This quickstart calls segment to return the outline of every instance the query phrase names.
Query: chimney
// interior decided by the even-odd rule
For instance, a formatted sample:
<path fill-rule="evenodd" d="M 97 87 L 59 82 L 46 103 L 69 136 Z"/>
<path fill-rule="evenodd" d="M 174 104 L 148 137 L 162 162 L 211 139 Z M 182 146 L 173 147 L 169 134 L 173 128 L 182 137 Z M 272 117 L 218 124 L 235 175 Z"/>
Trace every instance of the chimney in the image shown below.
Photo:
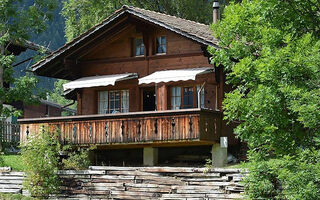
<path fill-rule="evenodd" d="M 219 6 L 220 8 L 219 3 L 218 1 L 214 1 L 213 4 L 213 23 L 217 23 L 218 20 L 220 20 L 220 13 Z"/>

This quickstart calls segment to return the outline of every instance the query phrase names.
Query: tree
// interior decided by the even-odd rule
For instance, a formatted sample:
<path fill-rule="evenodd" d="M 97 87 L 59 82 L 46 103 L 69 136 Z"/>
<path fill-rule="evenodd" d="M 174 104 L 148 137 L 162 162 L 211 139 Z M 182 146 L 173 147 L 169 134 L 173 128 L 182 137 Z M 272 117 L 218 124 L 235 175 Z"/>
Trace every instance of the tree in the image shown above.
<path fill-rule="evenodd" d="M 74 38 L 106 18 L 116 10 L 120 8 L 123 4 L 135 6 L 146 9 L 157 11 L 191 20 L 197 21 L 203 23 L 209 24 L 212 20 L 212 4 L 213 0 L 173 0 L 169 1 L 165 0 L 107 0 L 109 1 L 101 0 L 64 0 L 64 5 L 62 13 L 66 19 L 66 37 L 69 42 Z M 221 0 L 222 2 L 226 2 L 226 0 Z"/>
<path fill-rule="evenodd" d="M 224 103 L 224 113 L 227 120 L 240 122 L 235 131 L 238 137 L 247 142 L 250 148 L 249 159 L 253 164 L 251 169 L 255 172 L 262 167 L 261 163 L 266 162 L 270 164 L 280 159 L 282 163 L 291 163 L 284 165 L 286 176 L 282 177 L 277 173 L 273 176 L 268 177 L 261 175 L 264 173 L 251 173 L 252 180 L 259 180 L 259 184 L 248 184 L 253 198 L 277 198 L 295 199 L 300 191 L 294 190 L 294 178 L 298 181 L 298 169 L 303 169 L 307 166 L 319 172 L 319 153 L 320 130 L 320 30 L 320 2 L 316 0 L 287 0 L 283 1 L 273 0 L 268 1 L 260 0 L 243 0 L 242 3 L 233 3 L 225 8 L 223 18 L 219 23 L 212 25 L 213 33 L 219 40 L 220 49 L 208 48 L 212 54 L 212 62 L 224 67 L 228 83 L 233 85 L 233 91 L 227 94 Z M 307 176 L 301 182 L 302 186 L 307 187 L 311 182 L 317 191 L 310 188 L 312 192 L 319 192 L 320 186 L 315 177 Z M 261 170 L 266 174 L 276 172 L 277 167 Z M 264 189 L 263 193 L 257 194 L 253 188 L 258 185 Z M 305 154 L 312 156 L 308 160 L 302 159 Z M 313 196 L 305 194 L 304 199 L 313 199 Z M 267 185 L 271 185 L 274 190 L 269 190 Z M 277 190 L 280 184 L 283 190 Z"/>
<path fill-rule="evenodd" d="M 51 92 L 49 97 L 51 101 L 55 102 L 61 105 L 67 105 L 72 103 L 72 101 L 67 99 L 63 97 L 64 92 L 63 88 L 63 84 L 67 83 L 69 81 L 60 79 L 54 83 L 54 91 Z M 76 103 L 69 106 L 71 107 L 69 108 L 76 109 L 77 105 Z M 63 112 L 62 115 L 68 115 L 68 113 L 67 112 Z"/>
<path fill-rule="evenodd" d="M 47 22 L 52 19 L 52 13 L 56 6 L 56 1 L 48 0 L 35 0 L 27 2 L 23 0 L 5 0 L 0 2 L 0 114 L 8 115 L 11 114 L 11 110 L 3 107 L 4 102 L 23 101 L 27 103 L 34 102 L 34 97 L 32 96 L 35 86 L 36 78 L 30 74 L 24 77 L 17 78 L 13 78 L 13 69 L 12 64 L 16 57 L 9 51 L 8 47 L 13 43 L 21 45 L 24 45 L 25 40 L 29 39 L 32 34 L 37 34 L 45 30 Z M 4 83 L 14 85 L 14 87 L 4 87 Z"/>

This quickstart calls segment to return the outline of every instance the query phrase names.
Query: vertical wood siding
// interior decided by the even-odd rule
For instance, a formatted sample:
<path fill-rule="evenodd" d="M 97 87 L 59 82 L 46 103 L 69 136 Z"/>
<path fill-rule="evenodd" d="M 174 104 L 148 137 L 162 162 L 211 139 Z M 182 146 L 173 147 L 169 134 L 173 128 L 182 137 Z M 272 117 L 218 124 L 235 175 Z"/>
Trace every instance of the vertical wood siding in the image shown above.
<path fill-rule="evenodd" d="M 156 116 L 145 116 L 142 111 L 140 114 L 119 117 L 119 115 L 109 115 L 104 119 L 90 119 L 90 116 L 84 120 L 74 119 L 63 118 L 63 120 L 58 119 L 47 122 L 34 122 L 30 123 L 24 122 L 21 125 L 21 139 L 22 141 L 26 139 L 27 135 L 38 133 L 43 128 L 53 132 L 58 131 L 60 140 L 61 142 L 81 145 L 82 144 L 102 144 L 127 143 L 161 142 L 172 141 L 179 141 L 198 140 L 213 141 L 218 140 L 220 133 L 219 134 L 220 115 L 209 112 L 190 112 L 192 113 L 185 112 L 174 114 L 167 112 L 168 114 Z"/>

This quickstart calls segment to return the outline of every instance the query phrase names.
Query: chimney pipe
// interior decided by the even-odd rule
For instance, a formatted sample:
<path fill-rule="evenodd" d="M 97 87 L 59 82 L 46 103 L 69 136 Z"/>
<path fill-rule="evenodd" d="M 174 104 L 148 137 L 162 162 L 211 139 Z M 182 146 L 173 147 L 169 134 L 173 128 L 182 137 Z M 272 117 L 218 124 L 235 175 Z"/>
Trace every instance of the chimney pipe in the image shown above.
<path fill-rule="evenodd" d="M 220 20 L 220 9 L 219 11 L 220 6 L 218 1 L 214 1 L 213 4 L 213 23 L 217 23 L 218 20 Z"/>

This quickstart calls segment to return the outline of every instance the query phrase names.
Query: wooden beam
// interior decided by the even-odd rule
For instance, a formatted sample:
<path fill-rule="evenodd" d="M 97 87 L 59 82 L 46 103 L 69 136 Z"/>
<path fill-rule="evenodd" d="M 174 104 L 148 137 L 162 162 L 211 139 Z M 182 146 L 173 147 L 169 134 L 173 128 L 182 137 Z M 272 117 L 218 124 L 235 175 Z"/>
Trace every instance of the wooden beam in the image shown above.
<path fill-rule="evenodd" d="M 163 59 L 174 58 L 184 57 L 197 56 L 201 56 L 202 54 L 202 52 L 194 52 L 190 53 L 185 53 L 165 55 L 152 55 L 145 57 L 136 57 L 120 58 L 102 59 L 84 60 L 79 60 L 78 63 L 81 64 L 92 64 L 90 63 L 99 64 L 111 63 L 128 62 L 132 61 L 149 60 Z"/>

